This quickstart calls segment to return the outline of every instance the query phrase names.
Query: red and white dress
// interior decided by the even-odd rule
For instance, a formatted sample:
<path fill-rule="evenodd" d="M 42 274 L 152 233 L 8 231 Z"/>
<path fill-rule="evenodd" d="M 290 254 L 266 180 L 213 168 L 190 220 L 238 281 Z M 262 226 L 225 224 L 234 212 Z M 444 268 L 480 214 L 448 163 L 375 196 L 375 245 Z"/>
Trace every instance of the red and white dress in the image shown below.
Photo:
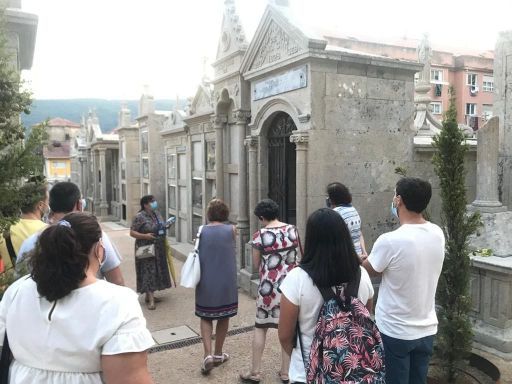
<path fill-rule="evenodd" d="M 298 233 L 296 227 L 292 225 L 286 224 L 282 226 L 270 228 L 263 228 L 253 235 L 252 246 L 260 251 L 261 257 L 259 272 L 259 281 L 258 296 L 256 302 L 257 307 L 256 314 L 255 326 L 259 328 L 277 328 L 279 320 L 281 295 L 278 290 L 281 283 L 286 276 L 298 263 L 299 249 Z"/>

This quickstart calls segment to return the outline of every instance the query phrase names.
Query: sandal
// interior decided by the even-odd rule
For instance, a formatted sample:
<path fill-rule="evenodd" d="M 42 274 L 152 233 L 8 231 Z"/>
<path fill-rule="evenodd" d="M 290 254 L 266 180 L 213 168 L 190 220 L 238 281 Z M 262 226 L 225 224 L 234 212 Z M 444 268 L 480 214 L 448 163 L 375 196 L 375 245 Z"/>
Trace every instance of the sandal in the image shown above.
<path fill-rule="evenodd" d="M 201 366 L 201 373 L 204 375 L 206 375 L 210 373 L 214 366 L 214 359 L 212 355 L 209 355 L 205 357 Z"/>
<path fill-rule="evenodd" d="M 278 371 L 277 374 L 279 377 L 279 378 L 283 384 L 288 384 L 289 382 L 289 375 L 285 373 Z"/>
<path fill-rule="evenodd" d="M 154 302 L 152 304 L 148 302 L 147 305 L 146 304 L 148 310 L 155 310 L 156 308 L 156 306 Z"/>
<path fill-rule="evenodd" d="M 239 377 L 243 382 L 257 384 L 261 381 L 261 377 L 260 373 L 256 373 L 252 372 L 248 371 L 250 372 L 242 373 L 239 376 Z"/>
<path fill-rule="evenodd" d="M 222 355 L 213 355 L 214 363 L 215 366 L 218 366 L 229 360 L 230 358 L 229 354 L 223 352 Z"/>

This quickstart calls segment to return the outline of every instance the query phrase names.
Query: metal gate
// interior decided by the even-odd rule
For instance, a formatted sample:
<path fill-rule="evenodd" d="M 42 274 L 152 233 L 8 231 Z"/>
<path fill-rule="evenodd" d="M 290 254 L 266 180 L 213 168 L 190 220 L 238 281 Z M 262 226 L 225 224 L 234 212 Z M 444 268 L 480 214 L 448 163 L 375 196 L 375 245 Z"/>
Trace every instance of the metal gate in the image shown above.
<path fill-rule="evenodd" d="M 280 210 L 279 219 L 290 224 L 296 224 L 296 158 L 294 145 L 290 141 L 290 135 L 296 128 L 292 118 L 284 112 L 280 112 L 274 118 L 269 128 L 268 135 L 268 168 L 269 172 L 268 177 L 269 182 L 268 189 L 268 196 L 273 200 L 279 204 Z"/>

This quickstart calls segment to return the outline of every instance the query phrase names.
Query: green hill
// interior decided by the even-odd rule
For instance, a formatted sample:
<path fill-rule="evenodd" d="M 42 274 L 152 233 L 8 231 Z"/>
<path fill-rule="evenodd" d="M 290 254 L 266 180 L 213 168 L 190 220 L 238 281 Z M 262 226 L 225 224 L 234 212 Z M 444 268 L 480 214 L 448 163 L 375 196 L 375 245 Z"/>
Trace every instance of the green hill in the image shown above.
<path fill-rule="evenodd" d="M 138 100 L 130 100 L 126 101 L 122 100 L 90 99 L 57 99 L 55 100 L 34 100 L 32 106 L 30 115 L 22 115 L 23 124 L 28 128 L 49 118 L 59 117 L 80 123 L 82 114 L 86 116 L 90 109 L 95 109 L 103 132 L 109 132 L 117 126 L 118 116 L 122 103 L 126 102 L 128 107 L 131 111 L 132 120 L 138 116 Z M 155 110 L 173 110 L 175 107 L 176 100 L 155 100 Z M 179 100 L 180 108 L 184 108 L 186 100 Z"/>

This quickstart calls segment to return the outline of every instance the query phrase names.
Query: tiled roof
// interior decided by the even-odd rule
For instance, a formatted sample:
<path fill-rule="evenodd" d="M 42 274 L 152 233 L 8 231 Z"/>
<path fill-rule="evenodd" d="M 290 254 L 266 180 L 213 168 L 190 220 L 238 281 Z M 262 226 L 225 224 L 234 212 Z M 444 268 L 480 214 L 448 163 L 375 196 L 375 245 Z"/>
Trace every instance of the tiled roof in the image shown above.
<path fill-rule="evenodd" d="M 80 124 L 63 118 L 57 117 L 58 118 L 54 118 L 48 121 L 48 126 L 62 126 L 69 127 L 80 128 Z"/>

